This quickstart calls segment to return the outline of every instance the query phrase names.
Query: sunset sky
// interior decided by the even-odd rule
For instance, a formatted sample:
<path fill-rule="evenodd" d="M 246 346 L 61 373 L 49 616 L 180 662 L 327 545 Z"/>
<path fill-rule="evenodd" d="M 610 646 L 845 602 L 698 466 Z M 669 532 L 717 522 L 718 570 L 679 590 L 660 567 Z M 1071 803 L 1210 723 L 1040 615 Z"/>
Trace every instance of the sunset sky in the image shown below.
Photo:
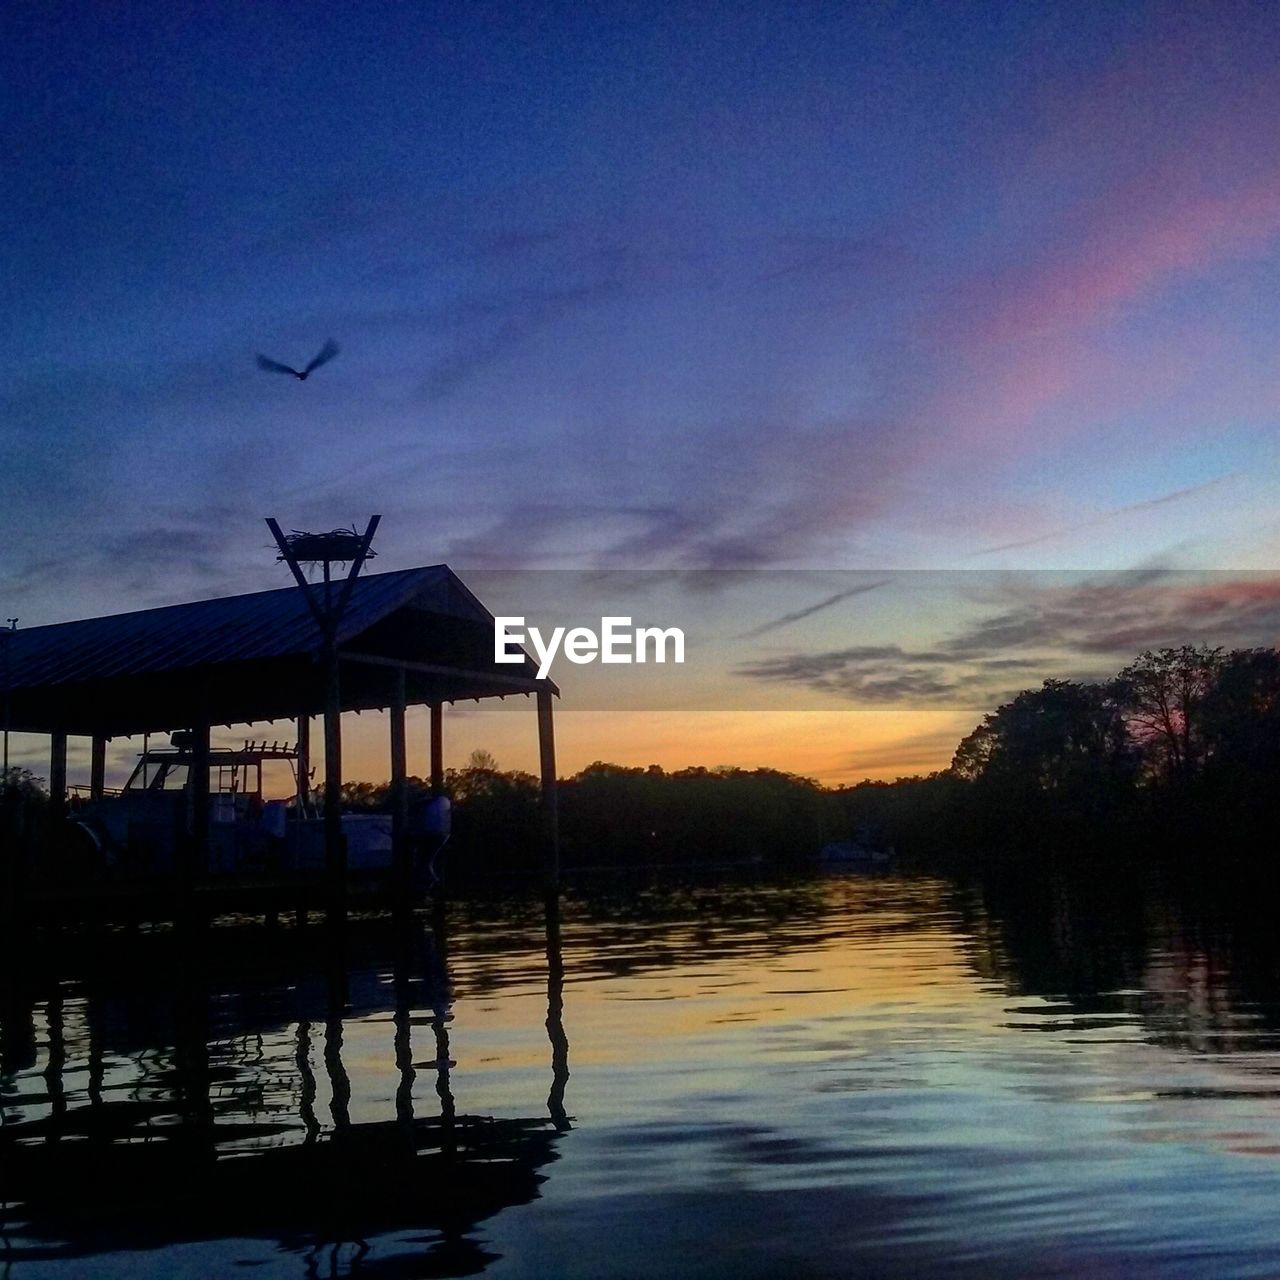
<path fill-rule="evenodd" d="M 321 529 L 382 513 L 378 570 L 448 561 L 496 613 L 509 611 L 498 570 L 639 569 L 635 614 L 687 613 L 706 638 L 694 682 L 656 694 L 562 681 L 561 769 L 600 757 L 632 763 L 774 765 L 841 781 L 941 767 L 991 699 L 1049 676 L 1107 675 L 1147 643 L 1274 643 L 1280 623 L 1280 542 L 1280 21 L 1272 4 L 487 4 L 29 7 L 8 17 L 0 54 L 5 153 L 0 441 L 0 616 L 40 623 L 287 584 L 261 519 Z M 479 746 L 525 768 L 534 760 L 533 710 L 507 706 L 455 716 L 450 762 Z M 510 589 L 558 623 L 594 602 L 537 573 Z M 376 718 L 361 717 L 348 773 L 386 776 L 385 745 Z M 301 365 L 331 336 L 343 352 L 305 383 L 257 370 L 255 352 Z M 691 570 L 717 570 L 734 590 L 699 586 Z"/>

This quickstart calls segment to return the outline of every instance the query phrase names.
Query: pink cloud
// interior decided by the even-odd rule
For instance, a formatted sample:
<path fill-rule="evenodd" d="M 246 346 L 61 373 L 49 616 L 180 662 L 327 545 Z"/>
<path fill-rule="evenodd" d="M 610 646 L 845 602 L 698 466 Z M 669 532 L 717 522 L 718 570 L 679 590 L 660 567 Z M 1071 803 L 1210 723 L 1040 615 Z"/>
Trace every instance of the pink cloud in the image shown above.
<path fill-rule="evenodd" d="M 1199 617 L 1228 612 L 1251 614 L 1255 611 L 1267 612 L 1280 606 L 1280 581 L 1273 577 L 1261 578 L 1230 578 L 1217 582 L 1185 588 L 1178 593 L 1174 610 L 1186 615 Z"/>
<path fill-rule="evenodd" d="M 1094 211 L 1094 222 L 1080 238 L 1066 237 L 1049 251 L 1045 261 L 998 276 L 991 291 L 993 305 L 975 333 L 985 343 L 1020 343 L 1027 339 L 1072 335 L 1110 319 L 1119 309 L 1174 281 L 1208 272 L 1224 262 L 1266 254 L 1280 232 L 1280 172 L 1273 172 L 1229 192 L 1165 199 L 1158 182 L 1136 182 L 1114 193 Z"/>
<path fill-rule="evenodd" d="M 1018 550 L 1065 538 L 1080 532 L 1094 529 L 1114 521 L 1198 496 L 1215 489 L 1234 477 L 1225 474 L 1206 482 L 1097 513 L 1083 520 L 1062 527 L 1043 529 L 1034 534 L 1023 534 L 1016 538 L 974 553 L 977 557 L 1012 550 Z"/>
<path fill-rule="evenodd" d="M 1229 391 L 1200 360 L 1201 339 L 1221 341 L 1211 314 L 1202 314 L 1171 336 L 1167 312 L 1159 328 L 1126 327 L 1118 338 L 1116 323 L 1142 315 L 1170 289 L 1273 252 L 1280 238 L 1280 162 L 1272 138 L 1276 76 L 1269 42 L 1248 23 L 1161 9 L 1136 26 L 1114 62 L 1081 79 L 1046 81 L 1018 105 L 1019 121 L 1000 135 L 1002 153 L 992 161 L 1000 177 L 986 251 L 941 309 L 930 330 L 937 359 L 934 391 L 920 409 L 941 439 L 1003 449 L 1026 432 L 1087 431 L 1097 420 L 1168 399 L 1171 387 L 1196 381 L 1220 399 Z M 1267 395 L 1232 383 L 1231 403 L 1246 395 L 1255 408 Z"/>
<path fill-rule="evenodd" d="M 1224 192 L 1180 188 L 1171 169 L 1140 175 L 1095 201 L 1050 238 L 1042 252 L 967 284 L 965 300 L 945 313 L 936 328 L 941 371 L 936 390 L 921 412 L 953 439 L 1003 445 L 1041 422 L 1048 411 L 1069 405 L 1072 430 L 1087 430 L 1090 423 L 1163 400 L 1181 383 L 1213 390 L 1223 362 L 1205 360 L 1232 340 L 1213 315 L 1200 315 L 1177 326 L 1115 335 L 1114 322 L 1155 300 L 1163 289 L 1210 274 L 1226 265 L 1268 254 L 1280 239 L 1280 166 L 1272 164 L 1268 172 Z M 1255 391 L 1233 383 L 1230 395 L 1266 400 Z"/>
<path fill-rule="evenodd" d="M 1176 400 L 1185 408 L 1198 404 L 1211 408 L 1224 392 L 1219 383 L 1231 364 L 1230 345 L 1211 318 L 1196 316 L 1156 336 L 1136 340 L 1097 342 L 1087 333 L 1015 344 L 974 343 L 968 350 L 959 345 L 944 360 L 953 372 L 943 377 L 920 411 L 922 419 L 934 425 L 937 445 L 994 448 L 1005 454 L 1013 446 L 1057 445 L 1074 435 L 1096 430 L 1098 423 L 1146 414 L 1152 406 Z M 1169 419 L 1162 429 L 1171 436 L 1181 429 L 1180 420 Z M 1246 390 L 1234 383 L 1229 390 L 1235 402 Z"/>

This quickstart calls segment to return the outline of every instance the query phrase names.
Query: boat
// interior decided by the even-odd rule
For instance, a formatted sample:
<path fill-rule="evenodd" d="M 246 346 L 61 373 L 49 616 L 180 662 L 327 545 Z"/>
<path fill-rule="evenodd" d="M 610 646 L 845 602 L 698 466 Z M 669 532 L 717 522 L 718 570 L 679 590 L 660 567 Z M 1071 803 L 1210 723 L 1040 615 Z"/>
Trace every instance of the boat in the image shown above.
<path fill-rule="evenodd" d="M 821 848 L 818 857 L 823 864 L 835 864 L 857 866 L 866 868 L 888 866 L 894 861 L 895 849 L 877 832 L 865 828 L 859 830 L 853 837 L 828 843 Z"/>

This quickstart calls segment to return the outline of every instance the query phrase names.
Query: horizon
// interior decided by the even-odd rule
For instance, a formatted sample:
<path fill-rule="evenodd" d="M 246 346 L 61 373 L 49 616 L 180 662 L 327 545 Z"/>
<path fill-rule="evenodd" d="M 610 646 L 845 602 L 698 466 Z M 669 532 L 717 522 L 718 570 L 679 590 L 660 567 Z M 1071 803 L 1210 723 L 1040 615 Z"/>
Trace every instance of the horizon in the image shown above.
<path fill-rule="evenodd" d="M 599 761 L 630 767 L 778 769 L 836 786 L 933 773 L 947 768 L 957 746 L 990 712 L 1047 679 L 1103 683 L 1144 651 L 1193 646 L 1232 649 L 1270 648 L 1280 617 L 1280 574 L 1151 570 L 1129 572 L 904 572 L 875 575 L 823 572 L 481 571 L 465 583 L 486 607 L 499 600 L 548 625 L 578 625 L 635 608 L 638 623 L 676 624 L 688 637 L 687 662 L 614 666 L 554 660 L 551 675 L 564 693 L 556 713 L 559 773 L 568 777 Z M 491 752 L 503 769 L 537 771 L 537 739 L 523 695 L 445 705 L 445 765 L 460 768 L 477 749 Z M 389 774 L 387 715 L 378 709 L 344 715 L 344 775 L 351 781 L 383 782 Z M 411 705 L 408 714 L 408 772 L 426 775 L 427 709 Z M 141 734 L 110 741 L 106 759 L 108 786 L 124 781 L 141 747 Z M 294 723 L 214 727 L 214 745 L 235 745 L 246 737 L 294 738 Z M 47 769 L 47 740 L 15 731 L 10 744 L 13 762 L 40 775 Z M 69 776 L 74 784 L 89 776 L 89 740 L 69 739 Z M 292 793 L 288 780 L 277 779 L 279 795 Z"/>

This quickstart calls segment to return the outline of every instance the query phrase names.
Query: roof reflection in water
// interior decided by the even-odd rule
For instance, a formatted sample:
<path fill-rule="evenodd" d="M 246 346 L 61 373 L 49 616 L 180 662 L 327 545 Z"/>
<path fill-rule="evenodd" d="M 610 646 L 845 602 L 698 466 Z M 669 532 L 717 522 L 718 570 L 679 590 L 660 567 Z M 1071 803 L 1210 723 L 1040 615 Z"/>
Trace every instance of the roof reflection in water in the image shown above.
<path fill-rule="evenodd" d="M 569 1045 L 564 1031 L 558 906 L 546 914 L 549 1095 L 544 1113 L 505 1119 L 468 1113 L 451 1092 L 451 997 L 442 921 L 358 926 L 336 945 L 324 934 L 320 968 L 307 966 L 305 950 L 251 941 L 266 976 L 250 986 L 187 951 L 179 937 L 115 939 L 82 984 L 9 981 L 0 1023 L 0 1255 L 6 1263 L 81 1259 L 184 1242 L 253 1237 L 299 1253 L 303 1274 L 327 1274 L 343 1254 L 364 1275 L 458 1275 L 479 1272 L 495 1257 L 470 1236 L 477 1224 L 504 1208 L 535 1199 L 560 1135 L 571 1127 L 564 1105 Z M 352 1120 L 352 1087 L 344 1057 L 344 1025 L 389 1014 L 395 1089 L 382 1118 Z M 368 1254 L 367 1236 L 414 1231 L 412 1252 Z"/>

